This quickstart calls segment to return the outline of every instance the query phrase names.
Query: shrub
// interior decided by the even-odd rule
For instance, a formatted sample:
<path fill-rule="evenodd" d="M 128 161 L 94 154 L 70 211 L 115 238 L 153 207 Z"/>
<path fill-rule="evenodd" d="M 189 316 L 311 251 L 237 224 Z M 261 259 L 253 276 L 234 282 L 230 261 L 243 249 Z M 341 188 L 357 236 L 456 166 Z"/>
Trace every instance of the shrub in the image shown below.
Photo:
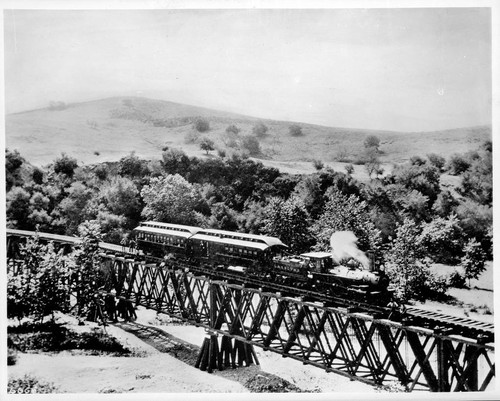
<path fill-rule="evenodd" d="M 348 164 L 344 167 L 346 171 L 346 173 L 351 176 L 354 171 L 354 166 L 352 164 Z"/>
<path fill-rule="evenodd" d="M 7 358 L 7 364 L 8 366 L 12 366 L 16 364 L 17 362 L 17 351 L 14 349 L 9 347 L 8 349 Z"/>
<path fill-rule="evenodd" d="M 456 288 L 465 288 L 466 286 L 466 281 L 465 277 L 456 270 L 449 275 L 448 280 L 448 286 Z"/>
<path fill-rule="evenodd" d="M 55 173 L 59 173 L 64 174 L 69 177 L 73 177 L 74 173 L 74 171 L 77 167 L 78 165 L 76 159 L 72 158 L 68 156 L 64 153 L 62 153 L 61 157 L 55 160 L 53 169 Z"/>
<path fill-rule="evenodd" d="M 449 174 L 454 175 L 458 175 L 468 170 L 471 164 L 469 160 L 467 160 L 467 158 L 463 156 L 458 154 L 453 154 L 450 158 L 448 162 L 448 166 Z"/>
<path fill-rule="evenodd" d="M 226 133 L 232 133 L 236 135 L 239 134 L 240 130 L 236 125 L 232 124 L 226 128 Z"/>
<path fill-rule="evenodd" d="M 416 155 L 410 157 L 410 164 L 416 166 L 421 166 L 425 164 L 425 160 L 420 156 Z"/>
<path fill-rule="evenodd" d="M 370 135 L 366 137 L 364 143 L 364 147 L 368 149 L 369 148 L 375 148 L 378 152 L 378 149 L 380 145 L 380 140 L 377 136 L 373 135 Z"/>
<path fill-rule="evenodd" d="M 323 169 L 324 167 L 324 163 L 320 160 L 316 159 L 312 161 L 314 168 L 319 171 Z"/>
<path fill-rule="evenodd" d="M 250 155 L 258 155 L 261 153 L 260 144 L 257 138 L 253 136 L 247 136 L 243 138 L 242 143 L 242 148 L 248 151 Z"/>
<path fill-rule="evenodd" d="M 427 154 L 427 156 L 430 163 L 440 171 L 444 171 L 443 170 L 446 163 L 446 159 L 443 157 L 439 155 L 434 153 Z"/>
<path fill-rule="evenodd" d="M 259 123 L 257 123 L 252 129 L 252 133 L 257 137 L 261 137 L 265 136 L 268 131 L 268 127 L 264 124 L 261 122 Z"/>
<path fill-rule="evenodd" d="M 210 126 L 209 121 L 203 118 L 197 118 L 194 123 L 194 128 L 199 132 L 205 132 L 209 130 L 210 128 Z"/>
<path fill-rule="evenodd" d="M 9 379 L 7 387 L 7 394 L 31 394 L 36 393 L 41 394 L 54 393 L 58 388 L 51 383 L 44 382 L 30 375 L 26 375 L 20 378 Z"/>
<path fill-rule="evenodd" d="M 292 136 L 301 136 L 303 135 L 302 128 L 301 126 L 294 124 L 290 126 L 289 127 L 289 134 Z"/>

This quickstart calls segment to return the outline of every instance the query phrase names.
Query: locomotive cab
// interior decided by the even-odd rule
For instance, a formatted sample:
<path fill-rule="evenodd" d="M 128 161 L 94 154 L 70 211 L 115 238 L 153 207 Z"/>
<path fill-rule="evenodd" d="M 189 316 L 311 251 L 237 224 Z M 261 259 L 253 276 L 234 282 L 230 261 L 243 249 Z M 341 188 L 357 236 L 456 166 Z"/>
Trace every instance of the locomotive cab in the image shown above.
<path fill-rule="evenodd" d="M 309 268 L 311 272 L 318 273 L 328 273 L 329 269 L 331 269 L 333 265 L 332 254 L 325 252 L 310 252 L 301 254 L 301 256 L 309 260 Z"/>

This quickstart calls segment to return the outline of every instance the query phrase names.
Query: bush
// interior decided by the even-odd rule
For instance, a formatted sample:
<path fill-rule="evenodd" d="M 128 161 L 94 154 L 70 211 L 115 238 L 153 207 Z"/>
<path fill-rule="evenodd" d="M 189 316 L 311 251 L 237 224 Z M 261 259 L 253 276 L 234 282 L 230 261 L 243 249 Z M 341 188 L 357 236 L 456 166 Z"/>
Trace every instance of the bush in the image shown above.
<path fill-rule="evenodd" d="M 7 364 L 8 366 L 12 366 L 16 364 L 17 362 L 17 351 L 14 349 L 9 347 L 8 349 L 7 358 Z"/>
<path fill-rule="evenodd" d="M 253 136 L 247 136 L 243 138 L 242 143 L 242 148 L 248 151 L 250 155 L 258 155 L 261 153 L 260 144 L 257 138 Z"/>
<path fill-rule="evenodd" d="M 427 155 L 427 157 L 430 163 L 440 171 L 443 171 L 444 167 L 446 163 L 446 159 L 443 157 L 439 155 L 434 153 L 431 153 Z"/>
<path fill-rule="evenodd" d="M 425 164 L 426 163 L 424 159 L 420 156 L 416 155 L 410 157 L 410 165 L 417 166 L 421 166 Z"/>
<path fill-rule="evenodd" d="M 448 285 L 449 287 L 460 288 L 465 288 L 466 286 L 466 281 L 465 277 L 456 270 L 448 276 Z"/>
<path fill-rule="evenodd" d="M 301 126 L 295 124 L 290 126 L 289 127 L 289 134 L 292 136 L 301 136 L 303 135 L 302 128 Z"/>
<path fill-rule="evenodd" d="M 459 154 L 454 154 L 449 158 L 447 169 L 449 170 L 449 174 L 454 175 L 458 175 L 468 170 L 471 164 L 469 160 L 465 157 Z"/>
<path fill-rule="evenodd" d="M 352 175 L 354 171 L 354 166 L 351 164 L 347 164 L 345 167 L 346 172 L 348 175 Z"/>
<path fill-rule="evenodd" d="M 239 134 L 240 130 L 236 125 L 232 124 L 226 128 L 226 133 L 232 133 L 236 135 Z"/>
<path fill-rule="evenodd" d="M 261 137 L 265 136 L 268 131 L 268 127 L 264 124 L 260 122 L 261 123 L 256 124 L 252 129 L 252 133 L 257 137 Z"/>
<path fill-rule="evenodd" d="M 378 152 L 378 149 L 380 145 L 380 140 L 377 136 L 373 135 L 370 135 L 366 137 L 364 143 L 364 147 L 368 149 L 369 148 L 375 148 Z"/>
<path fill-rule="evenodd" d="M 7 394 L 31 394 L 35 393 L 40 394 L 54 393 L 58 388 L 51 383 L 44 382 L 30 375 L 26 375 L 20 378 L 9 379 L 7 389 Z"/>
<path fill-rule="evenodd" d="M 199 132 L 205 132 L 209 130 L 210 129 L 210 125 L 208 121 L 206 119 L 202 118 L 197 118 L 194 123 L 194 128 Z"/>
<path fill-rule="evenodd" d="M 321 160 L 315 159 L 312 163 L 314 168 L 319 171 L 323 169 L 324 168 L 324 164 Z"/>
<path fill-rule="evenodd" d="M 74 171 L 77 167 L 78 165 L 76 159 L 70 157 L 63 153 L 60 158 L 59 158 L 55 160 L 53 169 L 55 173 L 59 173 L 64 174 L 69 177 L 73 177 L 74 173 Z"/>

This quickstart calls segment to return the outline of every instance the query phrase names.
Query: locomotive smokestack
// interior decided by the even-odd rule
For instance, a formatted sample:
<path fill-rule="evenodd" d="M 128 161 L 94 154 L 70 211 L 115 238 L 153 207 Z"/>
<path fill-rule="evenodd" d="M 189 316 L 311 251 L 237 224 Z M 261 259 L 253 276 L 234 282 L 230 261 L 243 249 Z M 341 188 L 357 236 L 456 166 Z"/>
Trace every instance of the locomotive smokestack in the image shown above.
<path fill-rule="evenodd" d="M 352 231 L 339 231 L 332 234 L 330 242 L 333 260 L 338 263 L 343 259 L 348 258 L 352 258 L 360 262 L 365 270 L 370 270 L 370 261 L 366 254 L 357 247 L 357 243 L 358 239 Z"/>

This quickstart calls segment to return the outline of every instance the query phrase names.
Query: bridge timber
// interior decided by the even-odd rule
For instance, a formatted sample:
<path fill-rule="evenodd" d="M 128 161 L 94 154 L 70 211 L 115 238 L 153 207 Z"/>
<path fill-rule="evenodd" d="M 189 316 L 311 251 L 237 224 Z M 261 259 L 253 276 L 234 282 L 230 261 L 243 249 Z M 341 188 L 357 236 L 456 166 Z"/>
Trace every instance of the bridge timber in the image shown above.
<path fill-rule="evenodd" d="M 101 267 L 112 276 L 113 286 L 119 296 L 140 305 L 178 318 L 206 329 L 207 337 L 202 347 L 196 366 L 204 370 L 223 369 L 231 364 L 257 363 L 252 346 L 256 346 L 325 370 L 373 385 L 388 385 L 400 382 L 409 391 L 420 390 L 438 392 L 491 390 L 494 385 L 495 370 L 493 326 L 475 321 L 460 322 L 454 317 L 430 313 L 428 320 L 421 311 L 410 312 L 407 319 L 391 320 L 385 311 L 340 304 L 272 287 L 269 283 L 251 284 L 205 269 L 198 269 L 183 262 L 162 263 L 116 245 L 101 243 Z M 16 243 L 36 233 L 13 230 L 7 230 L 7 243 L 8 268 L 15 270 L 23 262 L 16 259 Z M 38 233 L 40 238 L 64 244 L 78 244 L 77 238 Z"/>

